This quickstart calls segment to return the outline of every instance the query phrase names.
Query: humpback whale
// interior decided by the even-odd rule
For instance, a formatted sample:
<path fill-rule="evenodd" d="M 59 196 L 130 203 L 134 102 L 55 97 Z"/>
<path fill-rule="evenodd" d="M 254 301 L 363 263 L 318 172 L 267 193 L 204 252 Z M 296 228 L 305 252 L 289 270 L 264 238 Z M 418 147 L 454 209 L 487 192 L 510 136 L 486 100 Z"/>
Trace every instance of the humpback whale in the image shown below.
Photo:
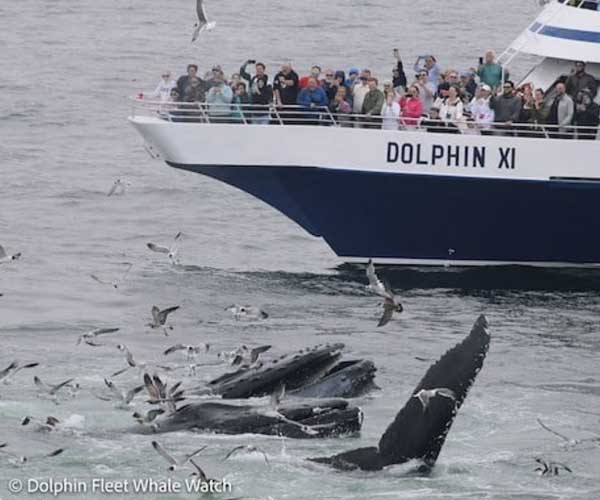
<path fill-rule="evenodd" d="M 144 433 L 163 433 L 187 430 L 214 432 L 224 434 L 247 434 L 280 435 L 292 438 L 303 439 L 321 438 L 352 434 L 359 432 L 362 424 L 362 412 L 356 407 L 343 400 L 319 400 L 313 404 L 307 401 L 301 404 L 283 405 L 277 409 L 284 418 L 263 412 L 260 407 L 248 405 L 239 405 L 217 402 L 194 403 L 183 406 L 167 417 L 156 419 L 152 425 L 136 427 L 133 432 Z"/>
<path fill-rule="evenodd" d="M 225 399 L 245 398 L 266 396 L 272 394 L 274 390 L 282 384 L 286 386 L 286 394 L 290 396 L 332 398 L 347 398 L 359 396 L 375 387 L 373 381 L 376 369 L 372 361 L 360 360 L 340 361 L 344 344 L 338 343 L 317 346 L 313 348 L 301 350 L 295 353 L 283 356 L 253 368 L 244 368 L 232 373 L 228 373 L 208 383 L 209 393 L 220 395 Z M 205 393 L 206 389 L 197 389 L 197 393 Z"/>
<path fill-rule="evenodd" d="M 342 470 L 356 470 L 376 471 L 393 464 L 401 464 L 416 458 L 429 468 L 434 466 L 455 417 L 484 362 L 490 343 L 490 336 L 486 329 L 488 325 L 486 318 L 482 315 L 477 320 L 468 336 L 460 343 L 445 353 L 436 363 L 431 366 L 393 422 L 389 426 L 382 436 L 377 447 L 359 448 L 329 457 L 310 458 L 311 461 L 326 464 Z M 427 407 L 422 402 L 423 390 L 429 395 Z"/>

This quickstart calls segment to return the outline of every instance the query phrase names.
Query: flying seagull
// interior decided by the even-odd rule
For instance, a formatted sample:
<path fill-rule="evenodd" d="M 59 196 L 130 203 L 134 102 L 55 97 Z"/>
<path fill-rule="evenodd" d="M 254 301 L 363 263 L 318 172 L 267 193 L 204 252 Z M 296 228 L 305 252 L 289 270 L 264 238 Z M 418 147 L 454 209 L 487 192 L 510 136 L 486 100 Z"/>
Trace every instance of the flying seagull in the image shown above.
<path fill-rule="evenodd" d="M 45 393 L 53 397 L 57 395 L 59 391 L 73 382 L 74 379 L 72 378 L 60 383 L 55 385 L 51 385 L 44 382 L 37 376 L 34 376 L 34 383 L 42 393 Z"/>
<path fill-rule="evenodd" d="M 174 237 L 173 242 L 170 247 L 161 246 L 152 242 L 147 243 L 147 247 L 153 252 L 167 254 L 169 259 L 173 264 L 177 264 L 177 258 L 178 250 L 177 243 L 182 236 L 182 232 L 178 232 Z"/>
<path fill-rule="evenodd" d="M 158 306 L 154 305 L 151 310 L 153 321 L 147 325 L 153 329 L 157 329 L 162 327 L 164 331 L 165 336 L 168 336 L 167 327 L 165 326 L 168 316 L 172 313 L 178 310 L 181 306 L 175 306 L 171 307 L 161 310 Z M 171 325 L 168 329 L 173 329 Z"/>
<path fill-rule="evenodd" d="M 96 343 L 95 339 L 99 336 L 107 334 L 114 333 L 120 330 L 119 328 L 98 328 L 85 333 L 79 336 L 76 345 L 80 345 L 82 341 L 83 342 L 88 345 L 94 347 L 101 346 L 104 344 Z"/>
<path fill-rule="evenodd" d="M 216 26 L 216 22 L 209 22 L 207 17 L 206 12 L 204 5 L 204 0 L 196 0 L 196 6 L 198 21 L 194 26 L 194 29 L 192 37 L 192 42 L 196 41 L 202 31 L 208 31 L 212 30 Z"/>
<path fill-rule="evenodd" d="M 156 441 L 152 441 L 152 445 L 159 455 L 161 456 L 170 464 L 168 468 L 169 471 L 174 472 L 178 468 L 184 467 L 190 460 L 192 458 L 204 450 L 206 446 L 200 448 L 190 454 L 184 455 L 181 459 L 177 459 L 166 450 L 161 444 Z"/>
<path fill-rule="evenodd" d="M 64 452 L 64 449 L 60 448 L 53 451 L 49 453 L 32 456 L 21 456 L 6 450 L 7 443 L 2 443 L 0 446 L 0 453 L 4 454 L 12 458 L 16 463 L 23 464 L 30 462 L 35 459 L 36 460 L 46 458 L 56 457 Z"/>
<path fill-rule="evenodd" d="M 90 274 L 90 277 L 95 281 L 102 285 L 106 286 L 110 286 L 116 289 L 118 289 L 120 285 L 125 282 L 134 264 L 128 263 L 126 269 L 120 278 L 116 281 L 106 281 L 102 279 L 95 274 Z"/>
<path fill-rule="evenodd" d="M 253 445 L 241 445 L 235 447 L 227 454 L 223 460 L 227 460 L 234 455 L 240 452 L 244 452 L 249 454 L 252 453 L 259 453 L 263 456 L 265 461 L 268 465 L 270 464 L 268 458 L 267 454 L 261 449 Z"/>
<path fill-rule="evenodd" d="M 11 255 L 7 254 L 4 248 L 0 245 L 0 264 L 6 263 L 17 260 L 21 257 L 21 253 L 16 253 Z"/>
<path fill-rule="evenodd" d="M 117 402 L 117 407 L 125 409 L 128 408 L 135 397 L 139 392 L 143 391 L 145 386 L 141 385 L 133 388 L 126 393 L 120 390 L 112 381 L 108 379 L 104 379 L 105 384 L 111 392 L 111 396 L 109 397 L 100 396 L 96 395 L 96 397 L 105 401 L 109 401 L 113 400 Z"/>
<path fill-rule="evenodd" d="M 198 355 L 203 352 L 206 353 L 210 350 L 210 344 L 202 344 L 195 346 L 191 345 L 177 344 L 170 347 L 164 351 L 163 355 L 168 355 L 174 353 L 178 351 L 185 351 L 187 356 L 187 360 L 195 360 Z"/>
<path fill-rule="evenodd" d="M 369 283 L 368 289 L 384 299 L 384 312 L 377 326 L 380 327 L 385 326 L 392 318 L 394 312 L 402 313 L 403 309 L 402 305 L 396 301 L 393 291 L 389 285 L 383 283 L 377 276 L 372 259 L 370 259 L 367 266 L 366 272 Z"/>
<path fill-rule="evenodd" d="M 20 365 L 19 361 L 13 361 L 8 367 L 0 371 L 0 380 L 4 380 L 4 384 L 9 384 L 10 378 L 23 369 L 28 369 L 36 367 L 40 364 L 36 362 L 34 363 L 29 363 L 24 365 Z"/>

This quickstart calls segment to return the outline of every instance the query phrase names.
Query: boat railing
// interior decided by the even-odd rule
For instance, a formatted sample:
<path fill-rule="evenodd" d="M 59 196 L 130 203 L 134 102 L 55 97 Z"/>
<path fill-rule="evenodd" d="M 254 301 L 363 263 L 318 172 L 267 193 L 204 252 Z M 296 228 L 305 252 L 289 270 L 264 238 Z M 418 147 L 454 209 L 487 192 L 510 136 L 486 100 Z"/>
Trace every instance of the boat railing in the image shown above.
<path fill-rule="evenodd" d="M 436 120 L 425 117 L 416 118 L 402 117 L 397 118 L 377 115 L 338 113 L 333 112 L 326 106 L 309 108 L 298 106 L 256 105 L 246 104 L 215 104 L 195 102 L 161 102 L 137 97 L 133 99 L 131 117 L 148 116 L 171 122 L 206 124 L 297 126 L 307 125 L 352 128 L 398 130 L 408 130 L 452 134 L 512 136 L 549 139 L 558 138 L 595 140 L 599 138 L 600 127 L 571 125 L 563 126 L 544 124 L 535 122 L 506 124 L 498 122 L 480 123 L 465 117 L 460 120 Z"/>

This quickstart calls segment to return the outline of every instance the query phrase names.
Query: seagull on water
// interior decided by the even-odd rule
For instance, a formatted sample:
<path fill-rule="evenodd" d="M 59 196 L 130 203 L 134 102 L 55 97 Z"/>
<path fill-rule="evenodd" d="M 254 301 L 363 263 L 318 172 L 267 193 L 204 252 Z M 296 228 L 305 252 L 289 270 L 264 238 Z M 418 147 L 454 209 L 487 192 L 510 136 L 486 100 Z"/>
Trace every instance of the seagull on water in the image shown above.
<path fill-rule="evenodd" d="M 384 299 L 384 312 L 377 326 L 380 327 L 385 326 L 392 318 L 394 312 L 402 313 L 403 309 L 401 303 L 397 302 L 393 291 L 389 285 L 383 283 L 377 276 L 372 259 L 370 259 L 367 266 L 366 272 L 369 283 L 367 288 Z"/>
<path fill-rule="evenodd" d="M 9 456 L 15 464 L 23 464 L 31 462 L 33 460 L 40 460 L 40 459 L 56 457 L 64 452 L 64 448 L 57 449 L 49 453 L 31 456 L 25 456 L 16 454 L 7 450 L 6 451 L 7 443 L 0 443 L 0 453 Z"/>
<path fill-rule="evenodd" d="M 563 463 L 550 461 L 551 462 L 547 462 L 540 458 L 535 458 L 535 460 L 539 465 L 535 470 L 541 476 L 558 476 L 561 469 L 567 472 L 572 473 L 572 469 Z"/>
<path fill-rule="evenodd" d="M 180 351 L 185 351 L 188 360 L 192 361 L 196 359 L 199 354 L 204 353 L 208 353 L 210 348 L 210 344 L 202 344 L 195 346 L 191 345 L 177 344 L 172 346 L 165 350 L 163 354 L 168 355 Z"/>
<path fill-rule="evenodd" d="M 165 325 L 169 315 L 170 314 L 178 310 L 181 306 L 175 306 L 171 307 L 161 310 L 158 306 L 154 305 L 151 310 L 153 321 L 147 325 L 154 329 L 163 328 L 165 336 L 168 336 L 167 328 L 171 330 L 174 328 L 172 326 L 166 327 Z"/>
<path fill-rule="evenodd" d="M 50 432 L 57 429 L 58 424 L 61 422 L 56 418 L 52 416 L 48 416 L 45 421 L 35 418 L 37 417 L 26 416 L 21 422 L 21 426 L 27 426 L 32 423 L 36 424 L 35 430 L 39 432 Z"/>
<path fill-rule="evenodd" d="M 0 371 L 0 380 L 3 380 L 4 384 L 8 384 L 13 376 L 20 371 L 24 369 L 28 369 L 33 368 L 39 366 L 39 363 L 35 362 L 36 363 L 30 363 L 22 365 L 17 361 L 13 361 L 8 367 Z"/>
<path fill-rule="evenodd" d="M 196 7 L 198 22 L 194 24 L 194 29 L 192 37 L 192 42 L 196 41 L 202 31 L 211 31 L 216 26 L 216 22 L 209 22 L 207 17 L 205 8 L 204 4 L 204 0 L 196 0 Z"/>
<path fill-rule="evenodd" d="M 170 247 L 161 246 L 152 242 L 147 243 L 147 247 L 152 251 L 158 253 L 167 254 L 169 259 L 172 264 L 176 264 L 178 251 L 177 243 L 181 238 L 183 232 L 178 232 L 175 236 L 172 243 Z"/>
<path fill-rule="evenodd" d="M 114 333 L 120 330 L 119 328 L 98 328 L 85 333 L 79 336 L 76 345 L 80 345 L 81 341 L 90 346 L 97 347 L 105 344 L 96 343 L 95 339 L 99 336 L 107 334 Z"/>
<path fill-rule="evenodd" d="M 121 195 L 125 193 L 126 187 L 130 185 L 130 183 L 122 180 L 120 179 L 116 179 L 111 187 L 111 188 L 107 194 L 107 197 L 110 197 L 114 195 Z"/>
<path fill-rule="evenodd" d="M 413 398 L 417 398 L 423 406 L 423 412 L 426 412 L 429 406 L 431 399 L 435 397 L 443 397 L 451 400 L 456 402 L 456 394 L 451 390 L 447 388 L 437 388 L 428 390 L 422 389 L 420 391 L 413 395 Z"/>
<path fill-rule="evenodd" d="M 207 446 L 202 447 L 190 454 L 184 455 L 181 459 L 177 459 L 164 448 L 160 443 L 156 441 L 152 441 L 152 445 L 159 455 L 163 457 L 169 464 L 168 471 L 173 472 L 179 468 L 186 466 L 192 458 L 204 450 Z"/>
<path fill-rule="evenodd" d="M 233 304 L 224 310 L 228 312 L 234 316 L 236 320 L 254 320 L 267 319 L 269 316 L 269 314 L 257 307 L 250 305 L 245 305 Z"/>
<path fill-rule="evenodd" d="M 17 260 L 21 257 L 21 252 L 10 255 L 6 252 L 2 245 L 0 245 L 0 264 L 2 264 Z"/>

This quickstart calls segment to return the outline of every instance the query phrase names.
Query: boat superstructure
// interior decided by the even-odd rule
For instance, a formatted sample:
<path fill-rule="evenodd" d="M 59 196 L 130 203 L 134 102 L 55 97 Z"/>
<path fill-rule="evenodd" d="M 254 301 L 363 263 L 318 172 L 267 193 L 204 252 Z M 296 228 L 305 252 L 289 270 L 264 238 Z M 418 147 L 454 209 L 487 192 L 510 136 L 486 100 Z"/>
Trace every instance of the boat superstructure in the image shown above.
<path fill-rule="evenodd" d="M 130 119 L 153 153 L 173 167 L 203 174 L 236 187 L 260 199 L 279 210 L 316 237 L 322 237 L 342 260 L 351 262 L 372 259 L 379 263 L 441 265 L 481 265 L 594 266 L 600 264 L 600 143 L 597 130 L 572 127 L 559 133 L 556 127 L 516 123 L 509 132 L 496 133 L 494 127 L 483 129 L 467 123 L 454 133 L 410 123 L 401 130 L 382 130 L 376 118 L 361 116 L 335 115 L 323 108 L 308 114 L 300 108 L 269 108 L 270 125 L 251 124 L 253 117 L 266 110 L 249 105 L 232 107 L 236 118 L 224 120 L 222 110 L 206 104 L 163 104 L 136 99 Z M 600 12 L 555 1 L 546 5 L 536 22 L 548 27 L 589 31 L 597 34 L 598 42 L 566 39 L 562 41 L 590 52 L 568 54 L 545 47 L 545 42 L 556 45 L 555 36 L 534 22 L 502 57 L 506 61 L 522 50 L 545 57 L 529 76 L 549 79 L 550 68 L 564 64 L 565 71 L 578 58 L 600 65 Z M 551 83 L 561 76 L 563 71 L 555 72 Z"/>

